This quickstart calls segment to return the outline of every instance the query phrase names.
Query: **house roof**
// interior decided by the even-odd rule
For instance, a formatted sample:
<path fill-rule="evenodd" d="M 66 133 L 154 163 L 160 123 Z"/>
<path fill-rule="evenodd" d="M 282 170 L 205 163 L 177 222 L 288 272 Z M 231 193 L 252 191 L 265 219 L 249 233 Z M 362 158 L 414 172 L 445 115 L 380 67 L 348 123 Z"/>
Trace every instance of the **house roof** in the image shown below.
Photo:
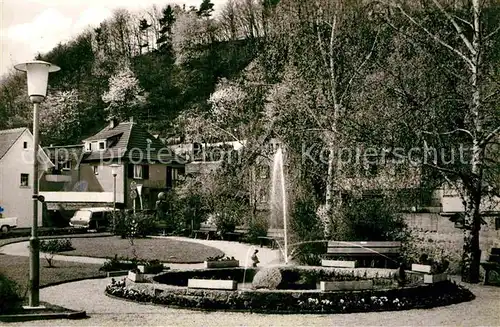
<path fill-rule="evenodd" d="M 4 130 L 0 131 L 0 160 L 6 154 L 13 145 L 19 138 L 27 129 L 28 128 L 18 128 L 14 129 Z"/>
<path fill-rule="evenodd" d="M 156 160 L 168 163 L 182 163 L 184 159 L 174 154 L 170 149 L 165 147 L 161 141 L 154 137 L 144 129 L 134 122 L 123 122 L 118 124 L 113 128 L 109 125 L 96 134 L 84 140 L 84 142 L 103 140 L 107 140 L 114 137 L 118 138 L 116 144 L 112 145 L 108 148 L 102 151 L 92 151 L 83 159 L 86 161 L 91 161 L 107 159 L 116 159 L 120 158 L 138 160 Z"/>

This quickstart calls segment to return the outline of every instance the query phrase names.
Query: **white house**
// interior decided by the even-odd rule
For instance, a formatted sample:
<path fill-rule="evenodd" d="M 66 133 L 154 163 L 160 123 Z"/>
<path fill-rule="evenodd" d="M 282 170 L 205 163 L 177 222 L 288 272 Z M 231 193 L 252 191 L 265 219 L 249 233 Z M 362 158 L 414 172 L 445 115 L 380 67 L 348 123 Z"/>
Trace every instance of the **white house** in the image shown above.
<path fill-rule="evenodd" d="M 2 217 L 18 217 L 18 227 L 31 227 L 33 216 L 32 196 L 33 190 L 33 136 L 27 128 L 18 128 L 0 131 L 0 205 L 3 209 Z M 40 146 L 38 154 L 39 168 L 39 177 L 42 178 L 46 170 L 53 165 Z M 41 226 L 42 222 L 42 204 L 39 205 L 38 225 Z"/>

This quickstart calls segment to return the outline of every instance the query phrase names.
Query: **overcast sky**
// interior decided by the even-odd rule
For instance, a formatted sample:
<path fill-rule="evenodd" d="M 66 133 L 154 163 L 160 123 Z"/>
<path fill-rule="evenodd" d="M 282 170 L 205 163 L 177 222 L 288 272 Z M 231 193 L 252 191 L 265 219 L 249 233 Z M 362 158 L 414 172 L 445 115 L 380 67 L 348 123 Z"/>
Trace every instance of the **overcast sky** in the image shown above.
<path fill-rule="evenodd" d="M 45 53 L 49 51 L 60 42 L 64 42 L 80 32 L 90 25 L 97 25 L 112 14 L 113 9 L 126 8 L 134 11 L 149 7 L 154 4 L 162 7 L 170 3 L 175 3 L 198 6 L 202 0 L 62 0 L 0 0 L 0 43 L 1 47 L 0 68 L 0 76 L 9 71 L 15 63 L 32 60 L 37 52 Z M 225 0 L 212 0 L 217 10 Z"/>

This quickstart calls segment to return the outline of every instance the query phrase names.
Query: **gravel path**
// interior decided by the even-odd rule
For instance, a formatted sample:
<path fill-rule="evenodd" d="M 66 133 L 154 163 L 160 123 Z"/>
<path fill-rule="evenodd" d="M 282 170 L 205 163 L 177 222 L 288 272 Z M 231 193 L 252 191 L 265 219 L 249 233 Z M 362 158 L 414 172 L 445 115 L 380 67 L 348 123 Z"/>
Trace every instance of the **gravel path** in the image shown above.
<path fill-rule="evenodd" d="M 352 314 L 320 315 L 269 315 L 245 313 L 195 311 L 142 304 L 109 298 L 103 292 L 110 279 L 98 279 L 75 282 L 41 289 L 41 300 L 75 310 L 85 310 L 91 318 L 80 320 L 51 320 L 9 324 L 9 326 L 181 326 L 323 326 L 337 325 L 352 326 L 500 326 L 500 288 L 490 286 L 470 285 L 466 286 L 478 297 L 473 301 L 445 307 L 423 310 L 411 310 L 407 311 Z M 242 260 L 253 252 L 254 247 L 234 242 L 197 240 L 178 238 L 181 240 L 197 242 L 219 248 L 229 256 Z M 261 264 L 269 264 L 277 261 L 278 252 L 268 249 L 259 249 Z M 183 265 L 184 269 L 195 265 Z M 8 252 L 17 248 L 9 247 Z"/>
<path fill-rule="evenodd" d="M 329 326 L 336 325 L 353 326 L 498 326 L 500 322 L 500 288 L 488 286 L 469 286 L 477 297 L 474 301 L 439 308 L 424 310 L 354 314 L 318 315 L 270 315 L 243 313 L 219 312 L 206 312 L 175 309 L 151 305 L 144 305 L 110 298 L 104 295 L 104 288 L 111 279 L 101 279 L 76 282 L 47 288 L 41 290 L 41 300 L 78 310 L 86 310 L 90 318 L 82 320 L 54 320 L 14 324 L 8 325 L 65 326 L 183 326 Z"/>

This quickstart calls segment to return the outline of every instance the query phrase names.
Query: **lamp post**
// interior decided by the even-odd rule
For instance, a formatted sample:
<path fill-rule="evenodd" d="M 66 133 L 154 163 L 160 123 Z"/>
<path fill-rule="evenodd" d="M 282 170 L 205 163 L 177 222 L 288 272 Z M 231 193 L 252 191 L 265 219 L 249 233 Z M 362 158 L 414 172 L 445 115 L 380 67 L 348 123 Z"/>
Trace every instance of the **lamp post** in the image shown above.
<path fill-rule="evenodd" d="M 33 146 L 33 193 L 32 197 L 33 203 L 33 219 L 31 232 L 31 236 L 29 241 L 30 247 L 30 290 L 28 307 L 32 308 L 36 308 L 40 307 L 39 302 L 39 256 L 38 221 L 38 204 L 39 198 L 38 171 L 39 167 L 37 158 L 39 145 L 39 104 L 45 99 L 47 92 L 48 77 L 49 73 L 59 71 L 59 67 L 47 62 L 41 61 L 30 61 L 32 62 L 21 63 L 14 66 L 17 70 L 22 71 L 27 73 L 28 94 L 33 105 L 33 135 L 34 139 Z"/>
<path fill-rule="evenodd" d="M 113 164 L 111 165 L 110 165 L 113 178 L 113 231 L 115 230 L 116 226 L 116 179 L 118 171 L 118 168 L 121 166 L 117 164 Z"/>

